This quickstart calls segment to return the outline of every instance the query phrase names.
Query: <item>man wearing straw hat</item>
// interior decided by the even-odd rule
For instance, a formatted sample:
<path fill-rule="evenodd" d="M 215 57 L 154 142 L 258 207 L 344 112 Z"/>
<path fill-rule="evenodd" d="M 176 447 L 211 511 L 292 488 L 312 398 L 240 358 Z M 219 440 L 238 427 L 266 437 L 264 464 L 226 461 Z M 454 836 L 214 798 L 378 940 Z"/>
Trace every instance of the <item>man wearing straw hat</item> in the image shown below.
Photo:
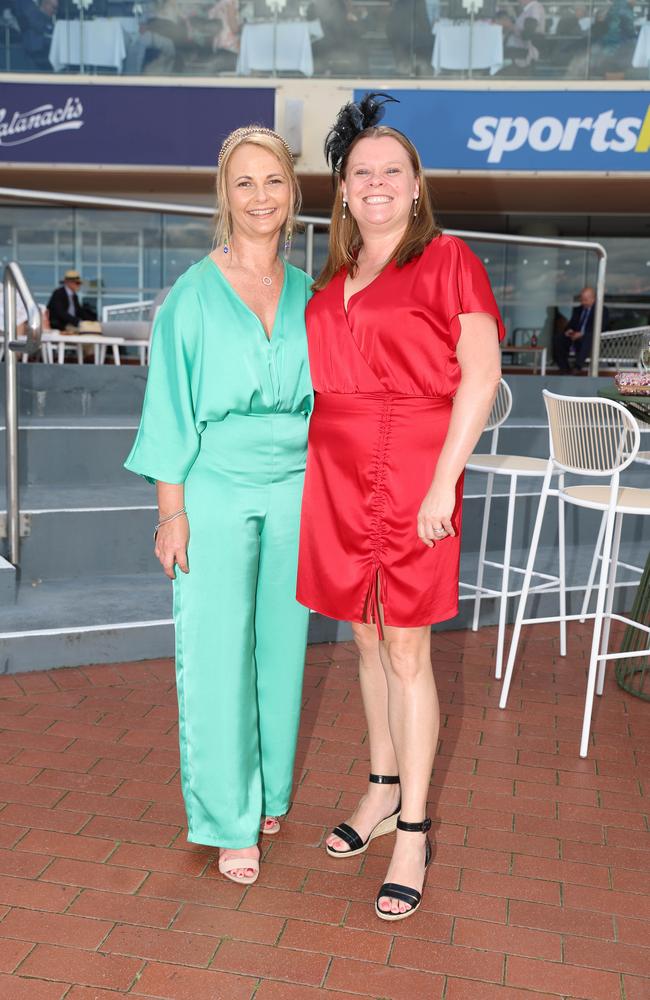
<path fill-rule="evenodd" d="M 78 271 L 72 269 L 66 271 L 59 287 L 52 294 L 47 306 L 49 313 L 51 329 L 62 331 L 71 327 L 76 330 L 81 321 L 95 321 L 97 317 L 96 312 L 88 306 L 82 305 L 78 297 L 78 293 L 83 282 L 81 276 Z"/>

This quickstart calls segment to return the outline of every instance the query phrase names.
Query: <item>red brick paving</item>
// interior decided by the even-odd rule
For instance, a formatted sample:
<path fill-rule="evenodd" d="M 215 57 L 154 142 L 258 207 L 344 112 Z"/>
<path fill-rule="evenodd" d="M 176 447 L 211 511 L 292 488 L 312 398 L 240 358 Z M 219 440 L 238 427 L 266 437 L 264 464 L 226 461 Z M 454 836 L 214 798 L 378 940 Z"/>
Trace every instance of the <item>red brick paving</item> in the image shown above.
<path fill-rule="evenodd" d="M 610 674 L 603 699 L 597 699 L 588 760 L 578 756 L 589 631 L 572 629 L 567 660 L 559 659 L 554 628 L 541 625 L 527 635 L 506 712 L 498 710 L 499 685 L 490 677 L 496 631 L 435 633 L 432 645 L 444 721 L 429 803 L 437 844 L 421 912 L 404 923 L 385 925 L 375 918 L 371 902 L 386 870 L 392 838 L 376 840 L 366 855 L 344 862 L 329 858 L 321 847 L 328 829 L 351 810 L 367 779 L 367 743 L 351 643 L 309 647 L 294 806 L 278 837 L 265 839 L 261 876 L 255 887 L 238 887 L 218 876 L 215 849 L 186 844 L 179 786 L 173 669 L 169 660 L 71 669 L 0 678 L 0 996 L 6 1000 L 295 1000 L 650 1000 L 650 852 L 648 795 L 650 706 L 618 689 Z"/>

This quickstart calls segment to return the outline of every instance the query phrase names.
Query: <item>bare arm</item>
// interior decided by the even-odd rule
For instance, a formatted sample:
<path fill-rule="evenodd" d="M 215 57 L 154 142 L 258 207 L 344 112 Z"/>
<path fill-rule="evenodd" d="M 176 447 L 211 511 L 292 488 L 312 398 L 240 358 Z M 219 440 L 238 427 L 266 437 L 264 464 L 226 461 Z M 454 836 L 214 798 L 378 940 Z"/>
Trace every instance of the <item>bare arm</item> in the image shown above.
<path fill-rule="evenodd" d="M 494 400 L 501 375 L 499 347 L 496 322 L 492 316 L 484 313 L 473 313 L 460 316 L 461 333 L 456 350 L 461 372 L 461 381 L 455 397 L 448 432 L 436 466 L 434 477 L 420 508 L 417 525 L 419 538 L 431 548 L 437 536 L 433 530 L 442 527 L 448 535 L 456 535 L 451 520 L 456 500 L 455 491 L 457 482 L 484 428 Z"/>
<path fill-rule="evenodd" d="M 189 540 L 189 525 L 187 517 L 183 515 L 159 527 L 155 545 L 154 552 L 163 567 L 165 574 L 171 579 L 175 579 L 175 563 L 185 573 L 189 572 L 187 553 L 187 548 Z M 168 516 L 175 513 L 184 507 L 184 486 L 157 481 L 157 495 L 160 520 Z"/>

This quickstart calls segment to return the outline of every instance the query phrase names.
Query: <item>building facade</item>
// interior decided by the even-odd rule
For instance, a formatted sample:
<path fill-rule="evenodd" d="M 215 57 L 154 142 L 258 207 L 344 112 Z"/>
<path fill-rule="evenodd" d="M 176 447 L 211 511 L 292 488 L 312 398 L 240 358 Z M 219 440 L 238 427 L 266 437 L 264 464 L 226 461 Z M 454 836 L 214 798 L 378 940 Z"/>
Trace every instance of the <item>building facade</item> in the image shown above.
<path fill-rule="evenodd" d="M 587 239 L 602 243 L 608 251 L 607 299 L 613 326 L 633 326 L 650 320 L 650 27 L 643 8 L 627 3 L 543 4 L 536 0 L 496 6 L 488 1 L 347 0 L 312 3 L 162 0 L 153 6 L 98 0 L 93 4 L 10 0 L 5 19 L 0 98 L 0 184 L 2 188 L 136 199 L 160 205 L 146 210 L 106 210 L 81 204 L 49 205 L 42 194 L 23 201 L 0 193 L 0 246 L 3 260 L 19 260 L 40 302 L 47 298 L 67 267 L 78 267 L 86 281 L 86 292 L 99 306 L 151 297 L 212 247 L 212 220 L 164 210 L 165 204 L 212 206 L 216 155 L 222 138 L 235 126 L 253 121 L 279 129 L 293 146 L 307 214 L 327 217 L 333 192 L 322 153 L 323 138 L 341 104 L 371 88 L 396 96 L 384 120 L 409 134 L 420 150 L 443 227 L 496 234 L 493 241 L 474 246 L 486 264 L 512 337 L 522 344 L 532 329 L 549 339 L 558 310 L 566 316 L 580 287 L 595 280 L 596 256 L 583 250 L 505 245 L 498 234 Z M 325 234 L 316 238 L 316 267 L 325 255 Z"/>

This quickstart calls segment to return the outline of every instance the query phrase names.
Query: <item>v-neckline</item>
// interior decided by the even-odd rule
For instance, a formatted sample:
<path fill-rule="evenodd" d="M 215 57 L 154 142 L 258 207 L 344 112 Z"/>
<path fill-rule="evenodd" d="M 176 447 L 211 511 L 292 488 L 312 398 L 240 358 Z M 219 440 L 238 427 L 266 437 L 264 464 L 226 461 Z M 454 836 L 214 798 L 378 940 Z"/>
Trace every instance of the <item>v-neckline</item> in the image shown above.
<path fill-rule="evenodd" d="M 226 286 L 233 296 L 240 304 L 256 321 L 261 329 L 267 344 L 270 345 L 276 334 L 276 329 L 287 282 L 287 264 L 282 262 L 283 269 L 282 284 L 270 333 L 268 333 L 259 315 L 248 305 L 237 291 L 221 269 L 208 253 L 207 258 L 218 273 Z"/>
<path fill-rule="evenodd" d="M 353 300 L 375 284 L 378 280 L 387 270 L 392 262 L 390 260 L 375 276 L 370 282 L 351 294 L 348 298 L 346 304 L 345 293 L 345 285 L 348 275 L 347 269 L 344 269 L 342 284 L 342 301 L 344 313 L 347 319 L 349 315 L 350 306 Z"/>

